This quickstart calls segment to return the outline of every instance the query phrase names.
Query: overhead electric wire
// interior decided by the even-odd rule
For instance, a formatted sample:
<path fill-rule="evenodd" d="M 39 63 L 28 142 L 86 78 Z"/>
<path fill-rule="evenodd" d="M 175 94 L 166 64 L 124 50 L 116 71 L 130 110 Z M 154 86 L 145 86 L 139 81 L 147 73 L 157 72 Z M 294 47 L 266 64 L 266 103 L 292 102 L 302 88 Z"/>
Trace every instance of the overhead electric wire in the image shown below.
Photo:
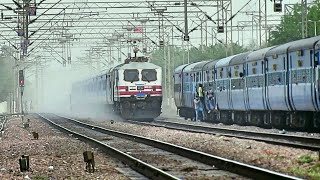
<path fill-rule="evenodd" d="M 227 23 L 231 20 L 241 11 L 242 11 L 242 9 L 248 5 L 252 0 L 250 0 L 243 6 L 234 14 L 224 23 L 226 24 Z"/>

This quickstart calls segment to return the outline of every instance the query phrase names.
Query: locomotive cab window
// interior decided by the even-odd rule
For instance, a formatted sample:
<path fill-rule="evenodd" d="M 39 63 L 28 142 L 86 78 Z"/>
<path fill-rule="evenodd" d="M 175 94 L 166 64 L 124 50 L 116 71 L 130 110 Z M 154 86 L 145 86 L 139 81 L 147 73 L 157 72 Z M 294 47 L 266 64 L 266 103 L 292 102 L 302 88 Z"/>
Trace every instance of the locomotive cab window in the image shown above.
<path fill-rule="evenodd" d="M 157 79 L 157 74 L 156 70 L 152 69 L 144 69 L 141 71 L 142 75 L 142 81 L 148 81 L 148 82 L 152 81 L 156 81 Z"/>
<path fill-rule="evenodd" d="M 135 69 L 126 69 L 124 72 L 124 80 L 127 81 L 132 82 L 139 81 L 139 71 Z"/>

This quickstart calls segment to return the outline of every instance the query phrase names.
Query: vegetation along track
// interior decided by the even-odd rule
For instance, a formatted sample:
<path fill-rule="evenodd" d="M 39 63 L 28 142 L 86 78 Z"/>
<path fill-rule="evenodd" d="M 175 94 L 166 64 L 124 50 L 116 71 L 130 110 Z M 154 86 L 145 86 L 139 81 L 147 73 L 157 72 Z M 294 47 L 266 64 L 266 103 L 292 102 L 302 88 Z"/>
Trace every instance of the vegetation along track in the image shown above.
<path fill-rule="evenodd" d="M 115 136 L 118 138 L 122 138 L 122 140 L 112 141 L 111 144 L 115 143 L 119 147 L 126 150 L 126 153 L 122 153 L 126 158 L 131 157 L 127 154 L 134 154 L 140 158 L 143 156 L 147 156 L 145 152 L 141 153 L 141 151 L 145 151 L 147 149 L 141 147 L 147 145 L 160 149 L 150 151 L 154 153 L 153 154 L 154 161 L 157 156 L 164 159 L 164 154 L 168 154 L 170 152 L 176 155 L 180 155 L 179 160 L 183 157 L 196 161 L 197 166 L 188 167 L 184 166 L 179 170 L 190 171 L 192 168 L 197 170 L 194 175 L 197 175 L 197 173 L 202 173 L 201 171 L 213 171 L 208 173 L 213 173 L 217 174 L 218 171 L 214 172 L 214 170 L 220 170 L 219 174 L 223 173 L 227 173 L 221 171 L 222 170 L 230 172 L 247 177 L 255 179 L 298 179 L 298 178 L 286 175 L 272 171 L 242 163 L 235 161 L 230 160 L 209 154 L 191 149 L 164 142 L 130 134 L 107 129 L 85 123 L 80 122 L 76 120 L 55 116 L 57 115 L 42 115 L 44 119 L 49 119 L 44 117 L 45 116 L 50 118 L 61 123 L 62 120 L 65 123 L 66 120 L 72 121 L 72 126 L 78 125 L 82 127 L 81 132 L 84 132 L 85 127 L 87 132 L 89 128 L 92 132 L 91 136 L 93 135 L 99 138 L 100 135 L 100 140 L 93 140 L 93 138 L 86 138 L 87 140 L 98 142 L 100 147 L 105 144 L 100 142 L 105 138 L 105 140 L 110 141 L 117 138 L 111 136 Z M 173 167 L 172 165 L 177 166 L 175 165 L 180 163 L 173 164 L 169 164 L 167 158 L 160 169 L 161 168 L 166 171 L 170 171 Z M 136 143 L 142 143 L 146 145 L 139 145 L 131 146 L 131 144 L 128 150 L 129 144 L 127 140 L 132 141 Z M 170 174 L 178 173 L 175 177 L 180 177 L 183 172 L 178 172 L 170 172 Z M 163 176 L 161 177 L 168 178 L 170 175 L 170 179 L 174 178 L 173 175 L 166 174 L 167 177 Z M 210 166 L 211 168 L 207 169 L 207 167 L 203 165 L 200 166 L 199 162 Z M 74 134 L 79 138 L 84 139 L 78 134 Z M 160 162 L 152 162 L 159 166 Z M 154 177 L 154 176 L 150 178 L 157 179 L 161 179 L 158 177 Z M 231 177 L 234 175 L 230 174 L 226 177 Z M 191 174 L 190 172 L 186 173 L 187 176 Z M 166 173 L 163 171 L 159 171 L 159 173 Z M 140 149 L 140 155 L 137 153 Z M 121 160 L 126 161 L 123 157 Z M 154 154 L 160 152 L 162 154 Z M 150 167 L 152 165 L 144 165 Z M 97 135 L 97 132 L 102 133 Z M 185 179 L 189 177 L 183 177 Z M 176 158 L 170 158 L 173 159 L 178 159 Z M 195 176 L 196 180 L 198 178 Z M 158 150 L 162 149 L 163 151 Z M 130 151 L 134 150 L 134 152 Z M 167 151 L 169 152 L 162 152 Z M 142 161 L 139 162 L 143 163 Z"/>
<path fill-rule="evenodd" d="M 229 137 L 234 137 L 238 138 L 254 140 L 268 143 L 273 144 L 280 145 L 297 148 L 310 150 L 315 151 L 320 151 L 320 138 L 312 137 L 301 136 L 282 134 L 271 133 L 261 132 L 249 131 L 234 129 L 225 128 L 217 127 L 213 127 L 183 123 L 174 122 L 161 120 L 162 121 L 158 121 L 148 122 L 128 121 L 131 123 L 143 125 L 147 125 L 167 128 L 172 129 L 198 133 L 217 134 Z"/>

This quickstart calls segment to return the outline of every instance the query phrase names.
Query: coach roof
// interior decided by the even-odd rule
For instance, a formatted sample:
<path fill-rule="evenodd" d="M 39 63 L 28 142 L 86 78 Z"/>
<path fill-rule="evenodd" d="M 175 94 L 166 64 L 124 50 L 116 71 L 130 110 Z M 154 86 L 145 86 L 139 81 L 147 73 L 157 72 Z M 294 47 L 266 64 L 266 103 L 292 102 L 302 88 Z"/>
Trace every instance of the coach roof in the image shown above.
<path fill-rule="evenodd" d="M 275 47 L 273 46 L 274 47 L 269 47 L 253 51 L 254 52 L 249 53 L 246 59 L 246 62 L 249 62 L 259 60 L 264 60 L 266 53 L 271 49 Z"/>
<path fill-rule="evenodd" d="M 238 55 L 232 55 L 234 56 L 230 56 L 219 60 L 218 61 L 216 64 L 217 69 L 219 67 L 224 67 L 229 66 L 229 64 L 232 58 L 233 58 Z"/>
<path fill-rule="evenodd" d="M 289 47 L 289 52 L 295 51 L 303 49 L 308 49 L 313 48 L 316 43 L 320 40 L 320 36 L 315 36 L 317 37 L 306 38 L 308 39 L 302 39 L 297 41 L 293 41 L 295 42 Z"/>
<path fill-rule="evenodd" d="M 239 54 L 232 58 L 229 64 L 230 65 L 234 65 L 243 64 L 245 62 L 247 55 L 251 52 L 247 52 Z"/>
<path fill-rule="evenodd" d="M 280 45 L 273 48 L 266 52 L 266 57 L 272 56 L 276 54 L 278 55 L 281 54 L 286 54 L 289 47 L 293 45 L 293 44 L 297 42 L 295 41 L 293 42 L 289 42 L 285 44 Z"/>
<path fill-rule="evenodd" d="M 219 60 L 211 60 L 211 61 L 206 64 L 205 64 L 203 69 L 204 71 L 213 70 L 214 68 L 214 67 L 218 61 Z"/>
<path fill-rule="evenodd" d="M 193 63 L 187 66 L 186 67 L 183 71 L 186 72 L 192 72 L 195 66 L 198 64 L 199 64 L 203 62 L 196 62 L 194 63 Z"/>
<path fill-rule="evenodd" d="M 177 73 L 181 73 L 185 67 L 189 65 L 190 64 L 183 64 L 185 65 L 181 65 L 176 68 L 175 68 L 174 72 Z"/>
<path fill-rule="evenodd" d="M 201 62 L 195 65 L 192 69 L 192 71 L 202 71 L 204 66 L 204 65 L 208 63 L 208 61 L 201 61 Z"/>

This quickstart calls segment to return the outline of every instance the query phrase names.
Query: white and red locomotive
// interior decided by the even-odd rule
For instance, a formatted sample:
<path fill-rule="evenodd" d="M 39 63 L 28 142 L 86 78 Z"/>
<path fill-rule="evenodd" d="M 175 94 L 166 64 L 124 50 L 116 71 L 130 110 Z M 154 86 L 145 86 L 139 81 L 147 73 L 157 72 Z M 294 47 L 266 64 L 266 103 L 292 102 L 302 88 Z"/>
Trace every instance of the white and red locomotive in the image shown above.
<path fill-rule="evenodd" d="M 152 119 L 160 115 L 162 102 L 162 72 L 161 67 L 147 61 L 147 59 L 142 57 L 137 58 L 127 59 L 125 63 L 119 65 L 98 76 L 73 84 L 72 89 L 71 102 L 73 110 L 78 109 L 77 107 L 81 107 L 93 108 L 102 110 L 112 107 L 114 111 L 120 114 L 124 119 Z"/>

